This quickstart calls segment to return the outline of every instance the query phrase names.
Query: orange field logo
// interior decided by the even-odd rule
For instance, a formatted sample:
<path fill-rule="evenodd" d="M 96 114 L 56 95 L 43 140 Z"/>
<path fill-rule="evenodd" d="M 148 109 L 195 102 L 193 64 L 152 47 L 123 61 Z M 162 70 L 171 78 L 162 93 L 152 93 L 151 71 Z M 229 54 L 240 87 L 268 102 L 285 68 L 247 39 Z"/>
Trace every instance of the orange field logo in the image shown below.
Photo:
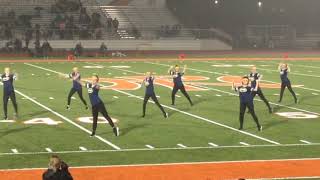
<path fill-rule="evenodd" d="M 230 86 L 234 83 L 237 84 L 241 84 L 241 76 L 221 76 L 216 79 L 216 82 L 210 82 L 210 77 L 200 76 L 184 76 L 183 78 L 186 90 L 191 91 L 202 91 L 209 90 L 205 87 L 215 86 L 224 87 Z M 136 90 L 141 88 L 141 84 L 145 77 L 146 76 L 121 76 L 123 77 L 109 78 L 100 78 L 100 82 L 103 86 L 102 89 L 106 89 L 127 90 Z M 157 76 L 155 80 L 155 84 L 161 86 L 166 87 L 172 89 L 173 85 L 172 76 Z M 259 86 L 263 88 L 278 89 L 281 87 L 281 83 L 275 83 L 261 82 Z M 297 86 L 299 85 L 294 85 Z"/>

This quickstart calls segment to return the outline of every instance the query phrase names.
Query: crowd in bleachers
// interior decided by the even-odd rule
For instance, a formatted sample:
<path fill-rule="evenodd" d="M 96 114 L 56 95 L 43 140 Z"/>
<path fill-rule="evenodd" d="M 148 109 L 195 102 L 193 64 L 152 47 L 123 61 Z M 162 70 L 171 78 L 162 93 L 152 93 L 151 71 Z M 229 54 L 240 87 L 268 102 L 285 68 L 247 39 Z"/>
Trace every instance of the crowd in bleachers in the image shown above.
<path fill-rule="evenodd" d="M 172 37 L 178 35 L 181 31 L 182 26 L 180 24 L 177 24 L 173 25 L 163 25 L 160 27 L 159 34 L 160 37 Z"/>

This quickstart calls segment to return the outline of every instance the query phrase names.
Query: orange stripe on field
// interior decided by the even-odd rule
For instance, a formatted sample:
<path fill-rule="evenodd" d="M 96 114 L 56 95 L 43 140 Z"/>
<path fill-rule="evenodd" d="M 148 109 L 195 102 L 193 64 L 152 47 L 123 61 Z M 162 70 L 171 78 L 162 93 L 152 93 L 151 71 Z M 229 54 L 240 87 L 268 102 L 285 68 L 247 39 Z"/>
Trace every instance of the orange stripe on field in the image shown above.
<path fill-rule="evenodd" d="M 217 180 L 245 178 L 247 179 L 274 178 L 306 177 L 311 177 L 320 176 L 320 159 L 313 160 L 288 160 L 266 161 L 238 162 L 209 163 L 179 164 L 135 166 L 123 166 L 76 168 L 71 168 L 71 172 L 75 180 L 135 180 L 145 180 L 143 179 L 152 180 Z M 6 171 L 0 171 L 0 176 L 1 180 L 40 180 L 44 170 L 10 170 Z"/>

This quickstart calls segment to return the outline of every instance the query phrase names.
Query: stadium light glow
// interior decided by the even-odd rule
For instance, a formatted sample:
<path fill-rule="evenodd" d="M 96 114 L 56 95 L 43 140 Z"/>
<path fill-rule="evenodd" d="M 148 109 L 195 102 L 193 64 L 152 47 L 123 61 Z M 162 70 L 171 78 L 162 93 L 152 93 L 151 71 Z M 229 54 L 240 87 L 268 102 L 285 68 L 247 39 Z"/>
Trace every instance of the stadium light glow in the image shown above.
<path fill-rule="evenodd" d="M 258 7 L 261 8 L 263 4 L 260 0 L 258 3 Z"/>
<path fill-rule="evenodd" d="M 216 0 L 214 2 L 216 5 L 220 3 L 218 2 L 220 1 Z"/>

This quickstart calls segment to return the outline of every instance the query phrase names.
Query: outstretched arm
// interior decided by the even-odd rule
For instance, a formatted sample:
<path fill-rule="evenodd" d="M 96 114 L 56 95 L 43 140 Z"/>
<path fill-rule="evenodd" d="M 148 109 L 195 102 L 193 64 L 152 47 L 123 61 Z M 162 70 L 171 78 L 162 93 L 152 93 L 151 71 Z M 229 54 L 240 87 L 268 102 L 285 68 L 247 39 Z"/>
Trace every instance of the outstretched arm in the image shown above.
<path fill-rule="evenodd" d="M 169 70 L 168 68 L 168 72 L 171 76 L 171 73 L 174 67 L 172 66 L 170 66 Z"/>
<path fill-rule="evenodd" d="M 291 70 L 290 66 L 288 64 L 287 66 L 287 72 L 290 72 Z"/>
<path fill-rule="evenodd" d="M 279 63 L 278 67 L 278 71 L 282 71 L 281 70 L 282 63 Z"/>

